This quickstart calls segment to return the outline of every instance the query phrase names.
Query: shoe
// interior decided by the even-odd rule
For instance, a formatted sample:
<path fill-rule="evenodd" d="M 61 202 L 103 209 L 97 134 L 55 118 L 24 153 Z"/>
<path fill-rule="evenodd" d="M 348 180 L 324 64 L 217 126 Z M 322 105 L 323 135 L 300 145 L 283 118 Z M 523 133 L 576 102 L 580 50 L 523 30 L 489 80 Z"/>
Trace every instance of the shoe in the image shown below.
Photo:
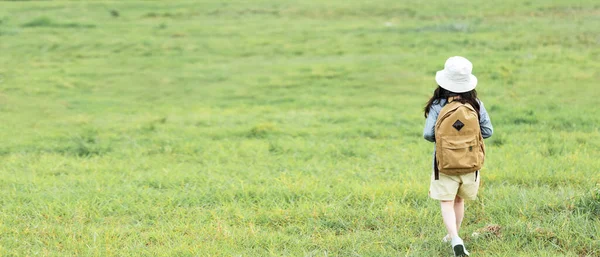
<path fill-rule="evenodd" d="M 442 238 L 442 242 L 447 243 L 451 242 L 451 238 L 449 234 L 446 235 L 446 236 Z"/>
<path fill-rule="evenodd" d="M 462 257 L 469 256 L 469 252 L 466 249 L 463 244 L 459 244 L 454 246 L 453 245 L 454 256 L 457 257 Z"/>
<path fill-rule="evenodd" d="M 463 239 L 458 238 L 454 239 L 453 237 L 452 242 L 452 248 L 454 252 L 454 256 L 457 257 L 462 257 L 469 256 L 469 253 L 466 249 L 462 240 Z"/>

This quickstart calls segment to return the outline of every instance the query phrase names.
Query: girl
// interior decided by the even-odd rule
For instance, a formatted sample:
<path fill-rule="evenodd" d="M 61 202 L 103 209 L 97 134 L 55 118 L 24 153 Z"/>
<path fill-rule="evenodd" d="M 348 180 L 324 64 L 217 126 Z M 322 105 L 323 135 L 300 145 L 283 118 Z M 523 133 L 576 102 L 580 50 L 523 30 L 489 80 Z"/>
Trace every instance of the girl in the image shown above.
<path fill-rule="evenodd" d="M 438 87 L 423 109 L 426 120 L 424 131 L 424 138 L 431 142 L 435 142 L 434 128 L 440 111 L 448 101 L 458 101 L 470 104 L 479 114 L 479 122 L 483 138 L 489 138 L 493 132 L 493 128 L 487 112 L 482 102 L 478 99 L 476 89 L 477 79 L 472 73 L 472 63 L 463 57 L 456 56 L 450 58 L 446 61 L 444 69 L 436 73 L 436 80 Z M 444 243 L 450 240 L 455 256 L 468 256 L 469 254 L 464 245 L 463 241 L 459 236 L 459 231 L 464 215 L 464 200 L 472 200 L 476 199 L 481 178 L 475 172 L 461 175 L 447 175 L 440 172 L 437 181 L 432 173 L 429 193 L 430 197 L 440 201 L 442 217 L 448 233 L 444 238 Z M 434 158 L 435 156 L 435 145 L 434 147 Z"/>

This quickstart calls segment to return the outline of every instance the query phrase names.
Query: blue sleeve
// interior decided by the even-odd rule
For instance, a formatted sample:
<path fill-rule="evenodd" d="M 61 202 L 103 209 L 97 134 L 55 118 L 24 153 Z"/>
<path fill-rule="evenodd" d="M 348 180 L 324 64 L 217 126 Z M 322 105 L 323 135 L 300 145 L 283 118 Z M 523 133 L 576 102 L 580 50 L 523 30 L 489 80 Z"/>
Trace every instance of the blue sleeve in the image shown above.
<path fill-rule="evenodd" d="M 437 120 L 439 113 L 441 109 L 438 105 L 432 105 L 427 116 L 423 133 L 423 136 L 426 140 L 431 142 L 435 142 L 435 133 L 434 135 L 435 124 Z"/>
<path fill-rule="evenodd" d="M 480 101 L 480 126 L 482 135 L 484 139 L 491 137 L 493 133 L 493 127 L 489 116 L 484 106 L 483 102 Z"/>

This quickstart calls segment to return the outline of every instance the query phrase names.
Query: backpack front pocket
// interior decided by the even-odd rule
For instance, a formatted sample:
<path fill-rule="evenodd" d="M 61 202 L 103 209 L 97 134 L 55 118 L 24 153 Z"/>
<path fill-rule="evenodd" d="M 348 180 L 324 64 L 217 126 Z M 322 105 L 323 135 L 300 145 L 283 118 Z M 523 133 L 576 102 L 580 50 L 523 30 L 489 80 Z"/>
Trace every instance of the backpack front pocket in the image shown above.
<path fill-rule="evenodd" d="M 479 163 L 478 137 L 471 135 L 467 136 L 450 136 L 442 138 L 440 151 L 441 151 L 440 165 L 441 169 L 471 169 L 476 167 Z"/>

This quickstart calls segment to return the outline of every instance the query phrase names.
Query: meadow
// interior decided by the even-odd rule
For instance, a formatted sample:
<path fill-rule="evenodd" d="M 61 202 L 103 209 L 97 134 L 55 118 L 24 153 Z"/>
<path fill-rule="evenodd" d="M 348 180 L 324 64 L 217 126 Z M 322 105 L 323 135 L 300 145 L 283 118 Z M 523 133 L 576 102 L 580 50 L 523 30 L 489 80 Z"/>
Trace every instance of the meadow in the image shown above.
<path fill-rule="evenodd" d="M 433 144 L 423 140 L 423 106 L 436 87 L 434 75 L 448 57 L 458 55 L 470 58 L 479 81 L 477 90 L 491 117 L 496 133 L 486 141 L 487 154 L 479 200 L 468 202 L 461 234 L 472 256 L 600 256 L 600 89 L 600 2 L 588 0 L 426 1 L 261 0 L 243 1 L 5 1 L 0 6 L 0 256 L 452 256 L 451 248 L 440 240 L 445 234 L 437 202 L 428 198 Z"/>

